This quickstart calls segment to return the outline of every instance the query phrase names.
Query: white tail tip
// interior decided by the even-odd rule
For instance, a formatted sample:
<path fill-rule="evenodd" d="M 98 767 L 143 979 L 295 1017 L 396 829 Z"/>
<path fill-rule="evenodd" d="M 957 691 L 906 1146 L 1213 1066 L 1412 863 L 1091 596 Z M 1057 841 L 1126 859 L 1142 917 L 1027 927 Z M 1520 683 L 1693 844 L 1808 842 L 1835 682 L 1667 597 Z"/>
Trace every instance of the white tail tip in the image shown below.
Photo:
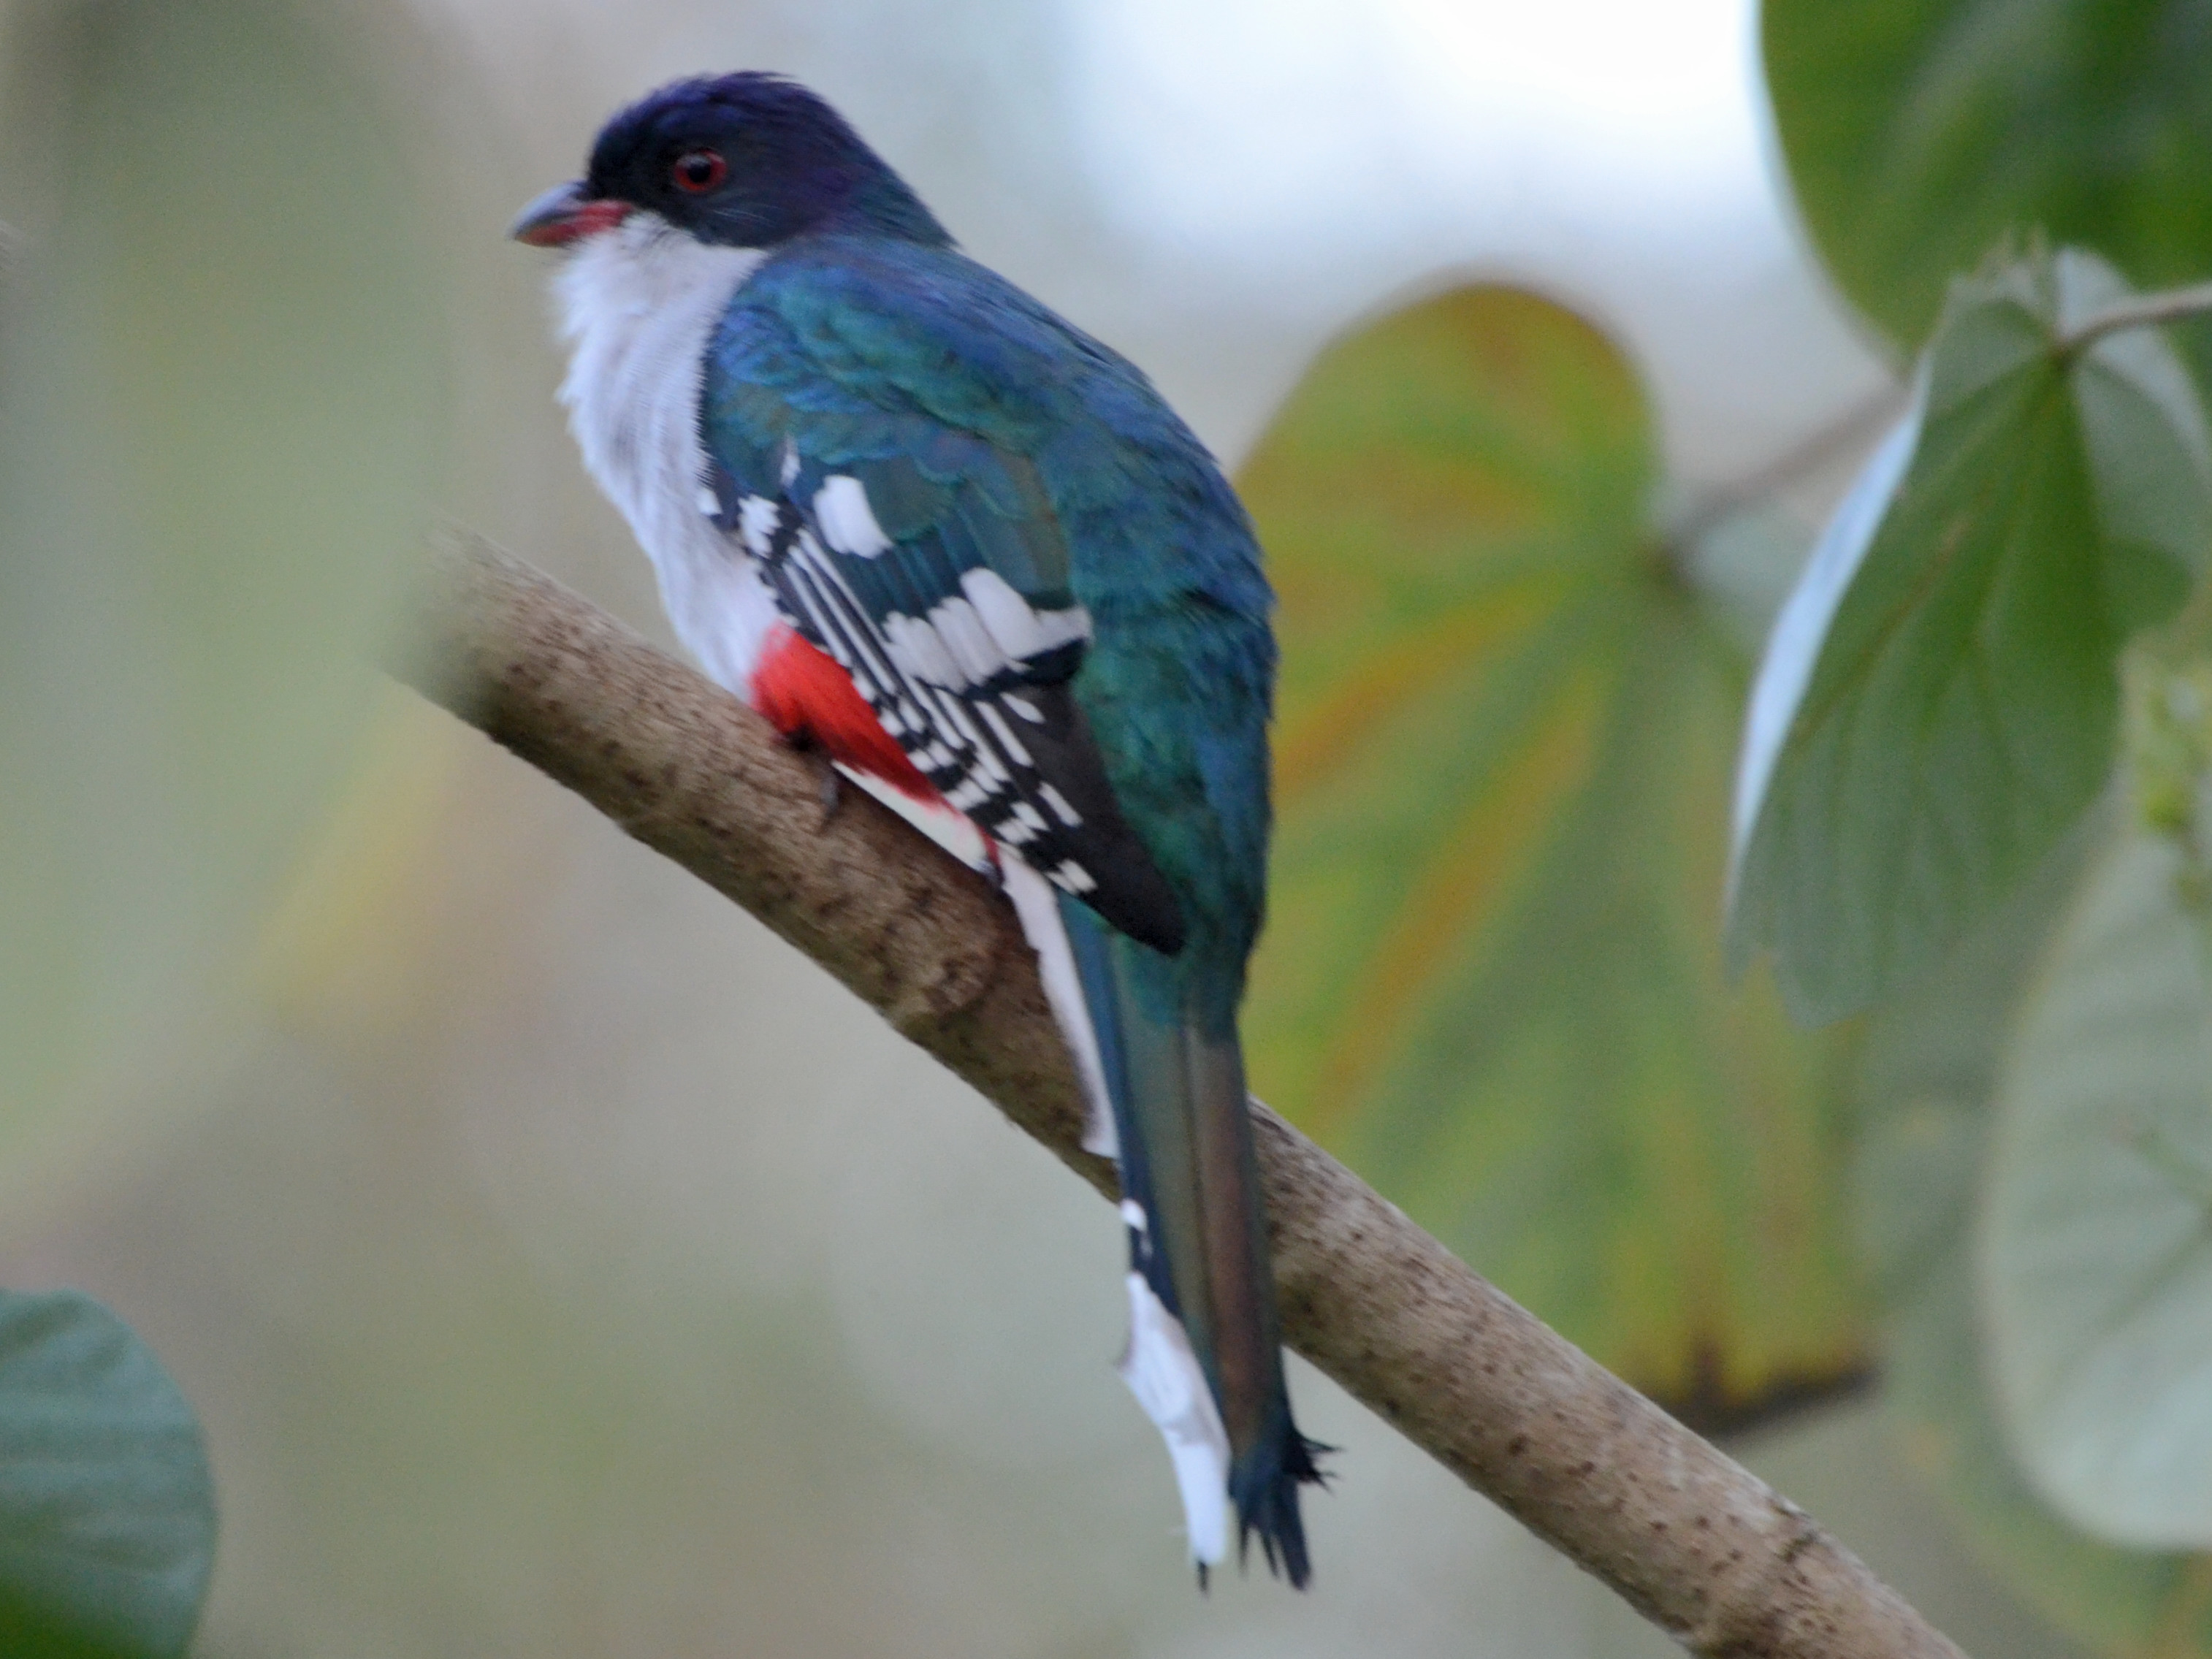
<path fill-rule="evenodd" d="M 1182 1328 L 1139 1273 L 1127 1274 L 1131 1306 L 1130 1339 L 1116 1369 L 1139 1404 L 1162 1432 L 1170 1455 L 1183 1504 L 1192 1554 L 1198 1563 L 1211 1568 L 1225 1561 L 1229 1546 L 1228 1441 L 1209 1388 Z"/>

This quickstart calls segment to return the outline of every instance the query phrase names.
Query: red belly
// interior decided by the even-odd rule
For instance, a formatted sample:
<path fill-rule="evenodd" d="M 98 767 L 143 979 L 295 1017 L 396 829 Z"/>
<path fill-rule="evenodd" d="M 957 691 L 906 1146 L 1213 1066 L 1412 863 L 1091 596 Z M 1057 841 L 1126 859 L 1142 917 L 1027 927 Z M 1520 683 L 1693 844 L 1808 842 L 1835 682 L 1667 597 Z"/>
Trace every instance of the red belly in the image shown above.
<path fill-rule="evenodd" d="M 790 740 L 812 742 L 836 762 L 880 779 L 919 800 L 934 804 L 940 797 L 883 726 L 848 674 L 833 659 L 787 627 L 778 627 L 769 635 L 751 682 L 752 706 Z"/>

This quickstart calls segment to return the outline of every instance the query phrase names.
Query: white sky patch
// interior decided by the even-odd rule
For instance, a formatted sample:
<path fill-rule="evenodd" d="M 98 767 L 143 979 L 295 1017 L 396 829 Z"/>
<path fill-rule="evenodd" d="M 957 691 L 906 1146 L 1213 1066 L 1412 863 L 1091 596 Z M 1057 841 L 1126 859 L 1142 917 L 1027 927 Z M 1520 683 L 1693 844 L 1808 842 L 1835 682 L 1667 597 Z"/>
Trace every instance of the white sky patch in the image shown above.
<path fill-rule="evenodd" d="M 1069 124 L 1082 166 L 1128 264 L 1079 295 L 1079 319 L 1135 354 L 1232 465 L 1296 376 L 1230 394 L 1177 360 L 1194 343 L 1153 320 L 1164 311 L 1209 317 L 1232 340 L 1281 330 L 1310 352 L 1358 318 L 1454 279 L 1510 282 L 1547 294 L 1600 325 L 1625 349 L 1652 396 L 1672 482 L 1699 488 L 1738 478 L 1876 389 L 1889 370 L 1808 265 L 1770 133 L 1752 0 L 1556 0 L 1540 7 L 1504 0 L 1071 0 L 1063 8 Z"/>
<path fill-rule="evenodd" d="M 1492 242 L 1512 220 L 1607 223 L 1764 190 L 1763 116 L 1755 89 L 1753 0 L 1679 0 L 1662 7 L 1630 0 L 1561 0 L 1535 7 L 1508 0 L 1095 0 L 1068 13 L 1079 63 L 1079 120 L 1107 191 L 1158 234 L 1194 240 L 1224 256 L 1276 259 L 1302 239 L 1389 239 L 1412 217 L 1460 217 Z"/>

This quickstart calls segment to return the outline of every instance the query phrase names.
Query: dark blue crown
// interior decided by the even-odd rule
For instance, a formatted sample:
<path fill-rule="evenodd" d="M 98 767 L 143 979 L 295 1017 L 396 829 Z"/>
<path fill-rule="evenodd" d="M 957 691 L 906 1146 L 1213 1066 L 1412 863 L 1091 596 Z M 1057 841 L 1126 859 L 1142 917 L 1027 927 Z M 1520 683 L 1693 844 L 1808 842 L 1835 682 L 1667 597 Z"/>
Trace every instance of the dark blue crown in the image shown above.
<path fill-rule="evenodd" d="M 749 71 L 680 81 L 659 88 L 611 118 L 594 144 L 586 183 L 589 196 L 623 200 L 659 214 L 704 241 L 765 248 L 815 231 L 872 231 L 939 246 L 951 240 L 912 191 L 836 111 L 811 91 L 780 76 Z M 703 153 L 717 156 L 725 170 L 710 187 L 685 189 L 676 173 L 684 158 Z M 710 175 L 695 167 L 691 179 Z"/>

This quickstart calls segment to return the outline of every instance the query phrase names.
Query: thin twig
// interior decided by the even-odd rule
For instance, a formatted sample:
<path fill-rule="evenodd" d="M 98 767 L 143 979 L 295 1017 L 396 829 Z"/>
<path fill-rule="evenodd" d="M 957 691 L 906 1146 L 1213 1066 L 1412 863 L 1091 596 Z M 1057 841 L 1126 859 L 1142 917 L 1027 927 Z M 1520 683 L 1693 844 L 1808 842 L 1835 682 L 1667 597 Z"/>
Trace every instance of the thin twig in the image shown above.
<path fill-rule="evenodd" d="M 1771 498 L 1780 490 L 1865 444 L 1903 413 L 1910 392 L 1903 383 L 1891 383 L 1850 406 L 1745 476 L 1700 496 L 1681 514 L 1668 536 L 1671 544 L 1689 548 L 1736 513 Z M 2057 349 L 2063 355 L 2077 354 L 2108 334 L 2139 327 L 2162 325 L 2212 314 L 2212 281 L 2179 289 L 2133 297 L 2089 316 L 2059 339 Z"/>
<path fill-rule="evenodd" d="M 1748 473 L 1698 498 L 1680 515 L 1667 537 L 1671 546 L 1690 549 L 1735 514 L 1768 500 L 1785 488 L 1863 447 L 1902 415 L 1910 395 L 1906 386 L 1891 382 L 1851 405 Z"/>
<path fill-rule="evenodd" d="M 1080 1149 L 1084 1115 L 1072 1070 L 1010 908 L 981 878 L 856 791 L 823 823 L 815 771 L 745 708 L 551 580 L 482 542 L 453 538 L 434 550 L 421 622 L 421 647 L 395 672 L 756 915 L 805 951 L 1110 1198 L 1112 1166 Z M 1819 1659 L 1960 1659 L 1959 1652 L 1810 1517 L 1572 1346 L 1464 1266 L 1329 1156 L 1256 1102 L 1253 1108 L 1285 1332 L 1294 1346 L 1425 1449 L 1698 1654 Z"/>
<path fill-rule="evenodd" d="M 2095 313 L 2067 332 L 2058 343 L 2061 353 L 2069 356 L 2081 351 L 2106 336 L 2117 331 L 2179 321 L 2212 313 L 2212 281 L 2182 288 L 2137 296 Z"/>

